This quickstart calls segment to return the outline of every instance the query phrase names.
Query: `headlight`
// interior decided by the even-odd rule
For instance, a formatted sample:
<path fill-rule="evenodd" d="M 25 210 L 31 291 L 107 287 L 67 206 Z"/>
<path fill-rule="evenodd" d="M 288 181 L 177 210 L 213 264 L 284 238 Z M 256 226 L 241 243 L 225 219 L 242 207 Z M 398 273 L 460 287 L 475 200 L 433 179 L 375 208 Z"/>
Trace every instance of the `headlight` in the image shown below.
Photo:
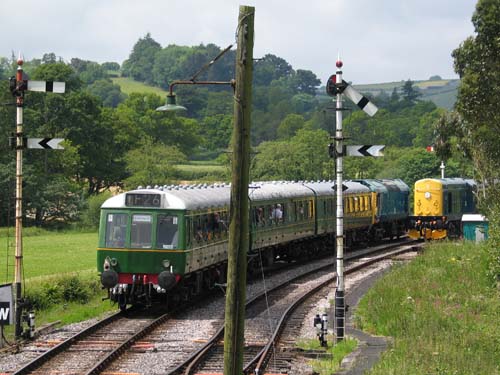
<path fill-rule="evenodd" d="M 429 192 L 425 192 L 424 196 L 425 196 L 426 199 L 431 199 L 431 193 Z"/>
<path fill-rule="evenodd" d="M 168 260 L 163 260 L 162 263 L 164 268 L 169 268 L 170 266 L 170 261 Z"/>

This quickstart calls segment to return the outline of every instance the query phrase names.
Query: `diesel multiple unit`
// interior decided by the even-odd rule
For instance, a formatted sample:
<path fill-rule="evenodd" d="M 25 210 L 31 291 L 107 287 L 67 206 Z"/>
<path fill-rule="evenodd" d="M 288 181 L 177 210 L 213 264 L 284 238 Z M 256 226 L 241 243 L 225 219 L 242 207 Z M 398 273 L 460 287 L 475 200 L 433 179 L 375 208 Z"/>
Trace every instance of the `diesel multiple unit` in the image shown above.
<path fill-rule="evenodd" d="M 222 184 L 209 186 L 168 186 L 134 190 L 114 196 L 102 204 L 97 257 L 97 264 L 103 286 L 108 289 L 111 300 L 117 302 L 122 310 L 128 304 L 149 303 L 155 298 L 170 300 L 186 299 L 225 281 L 228 249 L 230 186 Z M 336 200 L 333 181 L 315 182 L 272 182 L 254 183 L 249 188 L 249 272 L 255 271 L 262 265 L 270 265 L 275 262 L 298 260 L 334 249 Z M 400 180 L 356 180 L 345 182 L 343 197 L 346 247 L 356 243 L 396 237 L 405 233 L 408 214 L 409 187 Z"/>

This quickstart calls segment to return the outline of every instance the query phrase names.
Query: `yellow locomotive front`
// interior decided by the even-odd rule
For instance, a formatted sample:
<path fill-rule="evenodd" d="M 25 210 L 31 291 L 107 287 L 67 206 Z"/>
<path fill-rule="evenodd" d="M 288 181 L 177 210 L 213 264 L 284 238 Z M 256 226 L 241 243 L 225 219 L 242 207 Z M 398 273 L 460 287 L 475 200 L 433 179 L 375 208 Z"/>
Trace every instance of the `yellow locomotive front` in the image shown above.
<path fill-rule="evenodd" d="M 444 197 L 443 188 L 443 182 L 437 179 L 425 179 L 416 181 L 414 191 L 414 215 L 413 220 L 409 234 L 410 238 L 439 239 L 444 239 L 447 235 L 447 229 L 446 231 L 447 219 L 444 212 L 443 198 Z"/>

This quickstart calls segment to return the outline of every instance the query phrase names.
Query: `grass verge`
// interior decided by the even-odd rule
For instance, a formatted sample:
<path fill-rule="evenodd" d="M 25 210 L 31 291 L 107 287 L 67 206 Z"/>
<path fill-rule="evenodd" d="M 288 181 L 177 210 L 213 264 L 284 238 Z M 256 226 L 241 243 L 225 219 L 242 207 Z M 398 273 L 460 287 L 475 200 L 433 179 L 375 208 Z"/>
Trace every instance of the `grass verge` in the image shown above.
<path fill-rule="evenodd" d="M 485 245 L 480 246 L 470 243 L 447 243 L 429 245 L 424 254 L 409 264 L 396 269 L 377 283 L 361 301 L 356 313 L 356 322 L 360 328 L 375 334 L 394 337 L 394 344 L 369 374 L 373 375 L 408 374 L 482 374 L 487 375 L 500 374 L 500 292 L 493 287 L 487 273 L 489 257 Z"/>
<path fill-rule="evenodd" d="M 305 351 L 313 351 L 321 354 L 317 359 L 313 359 L 309 361 L 314 373 L 321 375 L 330 375 L 338 371 L 340 368 L 341 361 L 357 347 L 357 341 L 353 339 L 347 338 L 333 347 L 331 346 L 326 349 L 320 346 L 319 340 L 313 339 L 299 339 L 296 346 Z M 330 338 L 329 342 L 331 342 Z"/>

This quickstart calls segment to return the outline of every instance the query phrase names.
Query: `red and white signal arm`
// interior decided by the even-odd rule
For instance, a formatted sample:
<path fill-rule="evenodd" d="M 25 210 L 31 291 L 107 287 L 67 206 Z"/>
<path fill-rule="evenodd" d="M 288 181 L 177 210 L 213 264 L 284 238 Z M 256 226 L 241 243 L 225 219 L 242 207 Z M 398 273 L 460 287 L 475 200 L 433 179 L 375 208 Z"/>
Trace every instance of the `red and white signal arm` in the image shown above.
<path fill-rule="evenodd" d="M 427 146 L 426 149 L 427 152 L 434 152 L 435 150 L 434 151 L 434 146 Z"/>
<path fill-rule="evenodd" d="M 6 325 L 10 325 L 14 323 L 13 299 L 12 284 L 5 284 L 0 286 L 0 326 Z"/>

